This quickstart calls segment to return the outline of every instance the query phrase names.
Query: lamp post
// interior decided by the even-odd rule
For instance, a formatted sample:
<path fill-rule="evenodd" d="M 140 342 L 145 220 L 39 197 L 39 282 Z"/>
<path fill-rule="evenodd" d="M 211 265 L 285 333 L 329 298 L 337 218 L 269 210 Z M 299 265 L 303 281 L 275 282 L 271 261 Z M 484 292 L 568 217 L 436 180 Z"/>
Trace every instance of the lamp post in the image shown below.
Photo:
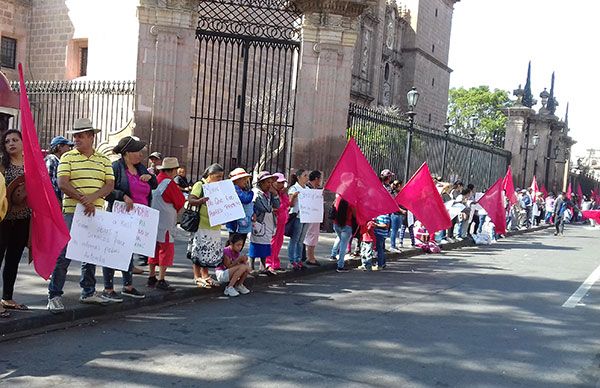
<path fill-rule="evenodd" d="M 448 121 L 444 126 L 444 133 L 445 139 L 443 151 L 442 172 L 442 179 L 445 179 L 446 166 L 447 152 L 448 142 L 450 131 L 452 124 Z"/>
<path fill-rule="evenodd" d="M 476 135 L 475 129 L 479 126 L 479 122 L 480 122 L 478 115 L 474 115 L 469 118 L 469 126 L 471 130 L 469 134 L 470 141 L 471 145 L 470 150 L 469 162 L 467 178 L 467 183 L 471 183 L 472 158 L 473 156 L 473 146 Z"/>
<path fill-rule="evenodd" d="M 528 159 L 528 151 L 535 149 L 539 141 L 539 136 L 536 131 L 532 137 L 532 143 L 533 147 L 529 149 L 530 127 L 531 121 L 528 116 L 527 120 L 525 132 L 525 147 L 521 146 L 520 149 L 521 153 L 525 149 L 524 165 L 522 169 L 523 171 L 522 186 L 520 187 L 525 187 L 526 183 L 526 175 Z"/>
<path fill-rule="evenodd" d="M 407 93 L 407 97 L 408 107 L 409 111 L 405 114 L 409 117 L 409 126 L 406 146 L 406 150 L 405 171 L 404 179 L 405 185 L 409 178 L 410 166 L 410 162 L 412 142 L 412 138 L 414 127 L 414 118 L 416 115 L 415 109 L 418 102 L 419 94 L 416 87 L 412 87 L 410 91 Z"/>

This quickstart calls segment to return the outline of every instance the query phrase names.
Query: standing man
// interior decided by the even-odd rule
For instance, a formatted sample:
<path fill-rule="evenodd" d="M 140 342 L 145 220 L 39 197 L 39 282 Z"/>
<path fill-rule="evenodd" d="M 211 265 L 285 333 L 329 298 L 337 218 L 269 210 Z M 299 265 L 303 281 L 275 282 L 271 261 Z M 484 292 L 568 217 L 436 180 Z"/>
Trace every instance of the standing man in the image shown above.
<path fill-rule="evenodd" d="M 524 223 L 526 228 L 530 228 L 531 226 L 531 220 L 532 216 L 533 204 L 532 198 L 528 191 L 524 188 L 522 191 L 522 196 L 520 200 L 520 204 L 521 206 L 525 211 L 525 218 Z"/>
<path fill-rule="evenodd" d="M 562 236 L 564 232 L 564 214 L 566 209 L 568 205 L 566 193 L 562 191 L 562 194 L 558 195 L 554 203 L 553 213 L 554 223 L 556 229 L 553 236 L 557 236 L 560 232 L 561 236 Z"/>
<path fill-rule="evenodd" d="M 64 153 L 71 150 L 74 145 L 74 143 L 61 136 L 56 136 L 51 140 L 50 147 L 50 153 L 45 158 L 46 167 L 48 171 L 52 185 L 59 201 L 62 205 L 62 192 L 58 185 L 58 180 L 57 175 L 60 159 Z"/>
<path fill-rule="evenodd" d="M 158 175 L 157 168 L 157 167 L 162 165 L 162 161 L 163 157 L 161 153 L 159 152 L 154 152 L 149 155 L 148 172 L 154 175 Z"/>
<path fill-rule="evenodd" d="M 84 206 L 84 212 L 86 216 L 93 217 L 96 209 L 102 209 L 104 205 L 104 198 L 114 190 L 114 175 L 110 160 L 105 156 L 97 152 L 93 147 L 95 135 L 101 130 L 93 128 L 91 121 L 86 118 L 76 119 L 72 132 L 76 148 L 67 152 L 61 157 L 57 175 L 59 188 L 64 192 L 63 207 L 64 218 L 69 230 L 73 220 L 73 214 L 78 203 Z M 65 311 L 61 298 L 70 260 L 66 258 L 66 246 L 58 258 L 48 289 L 49 293 L 48 310 L 54 313 Z M 81 292 L 80 303 L 104 304 L 111 301 L 96 293 L 95 288 L 96 281 L 95 276 L 96 265 L 82 262 L 81 271 Z"/>

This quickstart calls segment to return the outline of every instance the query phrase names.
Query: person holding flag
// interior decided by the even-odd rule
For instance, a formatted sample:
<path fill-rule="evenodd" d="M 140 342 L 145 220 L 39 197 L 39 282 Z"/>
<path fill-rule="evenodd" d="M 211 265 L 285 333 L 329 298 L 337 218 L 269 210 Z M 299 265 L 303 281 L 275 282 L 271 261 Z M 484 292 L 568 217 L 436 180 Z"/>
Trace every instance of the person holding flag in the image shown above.
<path fill-rule="evenodd" d="M 60 188 L 64 192 L 63 207 L 64 219 L 67 226 L 70 230 L 77 204 L 84 206 L 84 214 L 91 217 L 95 215 L 96 209 L 103 209 L 105 202 L 104 198 L 114 190 L 114 174 L 110 159 L 95 150 L 93 144 L 95 136 L 101 130 L 93 127 L 92 122 L 87 118 L 80 118 L 75 121 L 73 128 L 69 133 L 73 134 L 75 146 L 73 150 L 65 153 L 61 158 L 57 174 Z M 49 293 L 48 310 L 54 313 L 65 311 L 61 298 L 70 260 L 66 258 L 66 246 L 59 256 L 48 287 Z M 95 291 L 96 280 L 95 275 L 96 265 L 82 262 L 81 271 L 81 294 L 80 303 L 105 304 L 111 301 Z"/>

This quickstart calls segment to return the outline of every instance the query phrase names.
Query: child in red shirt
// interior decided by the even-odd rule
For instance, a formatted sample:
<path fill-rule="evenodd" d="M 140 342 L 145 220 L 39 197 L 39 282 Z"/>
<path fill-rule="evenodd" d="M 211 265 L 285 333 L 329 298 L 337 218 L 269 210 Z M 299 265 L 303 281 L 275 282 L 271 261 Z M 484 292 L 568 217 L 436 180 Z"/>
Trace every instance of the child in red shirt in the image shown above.
<path fill-rule="evenodd" d="M 376 239 L 374 231 L 376 224 L 375 220 L 371 220 L 365 225 L 360 225 L 361 241 L 361 255 L 362 265 L 358 267 L 364 271 L 372 271 L 372 261 L 375 256 L 373 248 L 373 245 Z"/>

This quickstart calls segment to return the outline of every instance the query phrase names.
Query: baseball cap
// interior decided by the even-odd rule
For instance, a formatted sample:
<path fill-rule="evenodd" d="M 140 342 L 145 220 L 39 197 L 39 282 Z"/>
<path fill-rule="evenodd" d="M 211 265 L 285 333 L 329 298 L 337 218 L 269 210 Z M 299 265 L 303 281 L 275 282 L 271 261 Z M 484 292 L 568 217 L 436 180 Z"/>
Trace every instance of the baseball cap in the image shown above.
<path fill-rule="evenodd" d="M 71 146 L 74 146 L 74 142 L 70 141 L 62 136 L 57 136 L 53 138 L 50 143 L 50 146 L 53 147 L 64 144 Z"/>

